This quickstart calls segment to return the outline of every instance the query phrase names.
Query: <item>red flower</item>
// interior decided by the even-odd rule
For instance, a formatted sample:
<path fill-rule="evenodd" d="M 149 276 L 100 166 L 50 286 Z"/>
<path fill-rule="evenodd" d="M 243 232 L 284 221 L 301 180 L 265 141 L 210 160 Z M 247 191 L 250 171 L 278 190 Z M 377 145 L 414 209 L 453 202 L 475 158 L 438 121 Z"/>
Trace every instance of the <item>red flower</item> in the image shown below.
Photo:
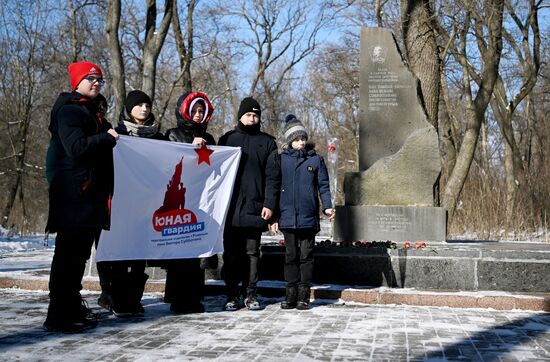
<path fill-rule="evenodd" d="M 346 247 L 352 246 L 352 241 L 348 240 L 343 240 L 340 244 L 341 246 Z"/>
<path fill-rule="evenodd" d="M 280 244 L 278 245 L 285 245 L 285 240 L 284 239 L 280 239 L 278 243 Z"/>
<path fill-rule="evenodd" d="M 409 249 L 411 245 L 409 241 L 406 241 L 404 244 L 404 248 L 408 249 L 408 247 Z"/>
<path fill-rule="evenodd" d="M 328 145 L 327 150 L 330 151 L 334 151 L 336 150 L 336 146 L 334 145 Z"/>

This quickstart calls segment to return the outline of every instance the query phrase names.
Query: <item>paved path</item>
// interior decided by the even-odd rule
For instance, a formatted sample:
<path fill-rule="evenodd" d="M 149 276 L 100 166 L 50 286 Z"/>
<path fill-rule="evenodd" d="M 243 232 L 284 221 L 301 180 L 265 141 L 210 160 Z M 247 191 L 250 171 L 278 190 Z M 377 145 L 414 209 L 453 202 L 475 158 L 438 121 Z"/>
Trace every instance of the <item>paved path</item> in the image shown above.
<path fill-rule="evenodd" d="M 211 359 L 219 360 L 296 361 L 321 360 L 339 361 L 356 360 L 385 361 L 550 361 L 550 314 L 537 312 L 505 312 L 486 309 L 464 309 L 454 308 L 345 304 L 328 301 L 316 301 L 310 311 L 281 310 L 279 306 L 280 299 L 259 298 L 267 308 L 255 312 L 244 310 L 233 312 L 221 312 L 222 297 L 207 297 L 206 302 L 207 313 L 181 316 L 171 314 L 166 304 L 161 303 L 161 294 L 149 293 L 144 298 L 146 314 L 145 318 L 121 319 L 105 314 L 97 328 L 80 335 L 49 334 L 41 329 L 47 306 L 47 293 L 43 291 L 0 289 L 0 361 L 149 361 Z M 92 308 L 99 310 L 96 303 L 98 292 L 83 293 Z"/>

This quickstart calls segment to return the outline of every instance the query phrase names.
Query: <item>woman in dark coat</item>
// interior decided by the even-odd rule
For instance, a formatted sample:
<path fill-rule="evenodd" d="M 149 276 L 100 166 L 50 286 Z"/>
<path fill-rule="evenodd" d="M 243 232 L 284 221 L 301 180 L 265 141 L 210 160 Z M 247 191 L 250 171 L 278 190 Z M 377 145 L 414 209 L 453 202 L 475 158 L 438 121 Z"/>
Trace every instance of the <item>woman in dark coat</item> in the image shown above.
<path fill-rule="evenodd" d="M 104 82 L 101 70 L 97 65 L 87 62 L 77 62 L 69 65 L 68 70 L 73 92 L 60 94 L 52 110 L 49 128 L 51 136 L 46 165 L 49 182 L 49 211 L 46 232 L 57 232 L 49 282 L 50 302 L 44 327 L 49 331 L 71 333 L 81 332 L 97 324 L 80 296 L 81 284 L 86 262 L 90 258 L 92 244 L 99 239 L 101 229 L 110 229 L 109 201 L 113 190 L 113 165 L 112 150 L 119 136 L 102 117 L 95 101 Z"/>
<path fill-rule="evenodd" d="M 98 300 L 99 305 L 111 311 L 119 317 L 143 315 L 144 311 L 141 301 L 148 276 L 145 272 L 146 261 L 116 261 L 98 262 L 97 266 L 102 292 Z M 155 122 L 155 117 L 151 111 L 152 101 L 147 94 L 139 90 L 132 90 L 127 96 L 120 114 L 118 123 L 115 129 L 119 134 L 154 139 L 163 140 L 166 138 L 159 131 L 159 124 Z"/>
<path fill-rule="evenodd" d="M 199 258 L 169 260 L 165 262 L 167 270 L 164 301 L 171 304 L 170 308 L 174 313 L 183 314 L 204 312 L 204 306 L 202 305 L 205 274 Z M 172 142 L 190 143 L 198 147 L 203 144 L 210 145 L 216 144 L 213 136 L 206 131 L 208 123 L 214 110 L 206 94 L 199 92 L 187 92 L 177 100 L 175 113 L 178 127 L 167 130 L 166 137 Z M 209 259 L 217 261 L 217 254 Z"/>

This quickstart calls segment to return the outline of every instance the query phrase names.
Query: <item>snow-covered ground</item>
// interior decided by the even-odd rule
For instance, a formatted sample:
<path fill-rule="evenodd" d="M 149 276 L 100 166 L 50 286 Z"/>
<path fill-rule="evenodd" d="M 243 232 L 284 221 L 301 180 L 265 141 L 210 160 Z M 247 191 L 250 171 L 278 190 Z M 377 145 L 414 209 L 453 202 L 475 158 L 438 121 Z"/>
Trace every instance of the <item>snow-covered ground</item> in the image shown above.
<path fill-rule="evenodd" d="M 46 291 L 33 291 L 14 289 L 0 289 L 0 361 L 38 361 L 191 360 L 195 359 L 285 361 L 319 360 L 420 361 L 477 360 L 535 361 L 550 360 L 550 314 L 530 311 L 498 311 L 490 309 L 469 309 L 409 306 L 405 305 L 369 305 L 330 300 L 315 300 L 310 311 L 286 311 L 279 308 L 280 298 L 259 298 L 266 308 L 258 312 L 243 310 L 236 312 L 222 312 L 223 296 L 207 297 L 205 301 L 207 313 L 182 316 L 173 315 L 159 293 L 149 293 L 144 296 L 145 318 L 121 320 L 104 312 L 98 327 L 82 335 L 63 335 L 47 333 L 40 328 L 46 314 L 48 299 Z M 49 268 L 54 247 L 53 237 L 46 245 L 43 235 L 21 237 L 10 235 L 7 230 L 0 230 L 0 276 L 16 277 L 33 270 Z M 96 303 L 98 292 L 83 291 L 83 295 L 94 310 L 101 311 Z"/>
<path fill-rule="evenodd" d="M 45 240 L 45 235 L 23 236 L 11 235 L 8 230 L 0 228 L 0 276 L 24 277 L 25 273 L 31 270 L 46 269 L 50 267 L 54 249 L 54 239 Z"/>

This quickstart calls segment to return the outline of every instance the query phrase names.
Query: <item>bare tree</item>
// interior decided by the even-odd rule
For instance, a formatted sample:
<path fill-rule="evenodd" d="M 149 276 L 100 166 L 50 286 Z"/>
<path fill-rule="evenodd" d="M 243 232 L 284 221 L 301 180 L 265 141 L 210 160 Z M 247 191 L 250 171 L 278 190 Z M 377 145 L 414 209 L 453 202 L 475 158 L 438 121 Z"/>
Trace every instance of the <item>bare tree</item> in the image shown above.
<path fill-rule="evenodd" d="M 49 16 L 48 11 L 40 6 L 33 6 L 22 4 L 8 4 L 13 6 L 5 6 L 2 10 L 3 27 L 2 40 L 4 50 L 0 59 L 2 70 L 0 78 L 0 117 L 1 123 L 6 129 L 6 141 L 9 146 L 1 160 L 9 161 L 10 166 L 4 169 L 2 177 L 8 180 L 7 185 L 8 195 L 2 211 L 3 216 L 1 223 L 3 227 L 7 226 L 17 198 L 21 208 L 24 230 L 28 225 L 28 211 L 25 201 L 24 179 L 41 166 L 31 164 L 28 160 L 29 128 L 35 99 L 38 97 L 36 88 L 45 69 L 40 57 L 45 45 L 42 36 L 45 32 Z"/>
<path fill-rule="evenodd" d="M 114 94 L 115 102 L 115 109 L 114 114 L 119 115 L 126 96 L 125 77 L 125 69 L 119 37 L 119 30 L 121 11 L 121 4 L 120 0 L 109 0 L 106 22 L 107 43 L 111 58 L 112 89 Z"/>
<path fill-rule="evenodd" d="M 97 5 L 97 1 L 91 0 L 67 0 L 67 3 L 69 11 L 70 33 L 71 53 L 71 62 L 75 62 L 80 60 L 82 49 L 85 44 L 85 38 L 82 38 L 80 28 L 81 30 L 82 25 L 79 25 L 79 21 L 83 22 L 86 20 L 85 11 L 86 7 L 92 7 Z"/>
<path fill-rule="evenodd" d="M 379 0 L 375 0 L 375 9 L 376 19 L 376 23 L 378 27 L 383 27 L 383 16 L 384 10 L 383 12 L 384 5 L 389 1 L 387 0 L 383 0 L 385 1 Z"/>
<path fill-rule="evenodd" d="M 511 226 L 516 211 L 518 190 L 522 189 L 528 194 L 528 180 L 523 163 L 522 156 L 514 133 L 513 116 L 518 106 L 531 92 L 536 84 L 540 67 L 540 33 L 538 23 L 538 9 L 542 1 L 529 0 L 529 9 L 524 20 L 522 20 L 516 10 L 517 6 L 508 1 L 506 3 L 507 12 L 520 32 L 521 37 L 516 37 L 504 28 L 503 35 L 516 57 L 521 68 L 521 74 L 513 73 L 514 79 L 522 79 L 522 85 L 514 92 L 507 86 L 502 74 L 499 74 L 491 104 L 492 109 L 504 139 L 505 151 L 506 189 L 507 200 L 506 225 Z M 520 43 L 515 39 L 520 38 Z"/>
<path fill-rule="evenodd" d="M 233 7 L 229 8 L 229 14 L 243 20 L 249 37 L 242 32 L 236 42 L 254 54 L 256 64 L 249 88 L 246 94 L 253 95 L 260 93 L 264 96 L 267 110 L 266 115 L 268 120 L 277 120 L 279 115 L 276 102 L 276 98 L 286 78 L 292 71 L 294 67 L 312 53 L 318 44 L 319 32 L 331 23 L 336 13 L 348 5 L 339 6 L 323 2 L 322 4 L 309 1 L 296 2 L 289 0 L 268 0 L 259 2 L 242 0 L 238 4 L 238 8 Z M 267 76 L 268 70 L 273 70 L 273 74 Z"/>
<path fill-rule="evenodd" d="M 493 89 L 498 77 L 498 73 L 502 50 L 502 35 L 504 0 L 488 0 L 481 5 L 474 2 L 466 1 L 464 5 L 464 20 L 454 19 L 458 32 L 456 42 L 452 40 L 448 32 L 440 26 L 439 31 L 443 36 L 446 43 L 450 42 L 453 55 L 462 67 L 464 94 L 466 105 L 466 121 L 465 130 L 456 162 L 447 182 L 443 195 L 443 206 L 448 210 L 449 220 L 452 220 L 457 202 L 470 168 L 474 155 L 479 136 L 481 125 L 484 121 L 486 110 L 492 97 Z M 469 59 L 470 53 L 468 47 L 470 30 L 475 36 L 475 40 L 480 57 L 479 61 L 482 65 L 482 69 L 477 73 Z M 471 83 L 471 78 L 477 78 L 477 91 L 474 96 L 475 89 Z"/>
<path fill-rule="evenodd" d="M 192 91 L 192 81 L 191 66 L 193 58 L 193 41 L 194 34 L 193 15 L 196 4 L 196 0 L 191 0 L 187 3 L 186 36 L 184 37 L 181 30 L 181 26 L 178 11 L 177 0 L 174 0 L 174 11 L 172 19 L 173 29 L 176 42 L 176 47 L 179 55 L 181 76 L 181 83 L 185 91 Z"/>
<path fill-rule="evenodd" d="M 143 46 L 142 79 L 141 90 L 148 94 L 154 99 L 156 75 L 156 66 L 157 60 L 163 45 L 170 26 L 174 0 L 165 0 L 164 11 L 164 15 L 158 30 L 156 25 L 157 9 L 156 0 L 146 0 L 147 7 L 146 14 L 145 39 Z"/>

